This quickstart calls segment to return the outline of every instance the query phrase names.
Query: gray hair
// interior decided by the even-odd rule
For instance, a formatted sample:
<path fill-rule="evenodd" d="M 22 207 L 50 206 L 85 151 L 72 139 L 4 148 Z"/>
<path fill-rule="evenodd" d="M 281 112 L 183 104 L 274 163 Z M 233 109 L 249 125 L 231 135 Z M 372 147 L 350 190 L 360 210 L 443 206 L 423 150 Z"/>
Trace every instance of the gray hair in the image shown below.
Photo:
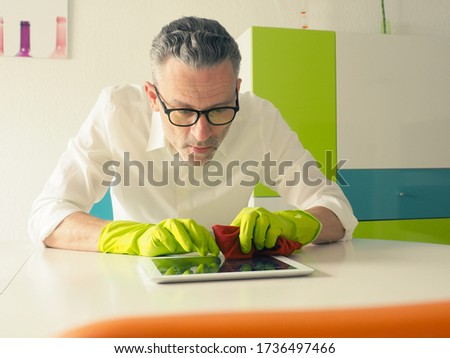
<path fill-rule="evenodd" d="M 160 67 L 169 57 L 173 57 L 194 68 L 205 68 L 220 64 L 226 59 L 230 59 L 233 66 L 235 76 L 238 77 L 239 73 L 241 58 L 240 52 L 236 42 L 222 25 L 216 20 L 194 17 L 184 17 L 170 23 L 162 28 L 160 32 L 153 40 L 150 52 L 150 58 L 152 71 L 153 81 L 157 82 L 159 75 L 159 71 Z"/>

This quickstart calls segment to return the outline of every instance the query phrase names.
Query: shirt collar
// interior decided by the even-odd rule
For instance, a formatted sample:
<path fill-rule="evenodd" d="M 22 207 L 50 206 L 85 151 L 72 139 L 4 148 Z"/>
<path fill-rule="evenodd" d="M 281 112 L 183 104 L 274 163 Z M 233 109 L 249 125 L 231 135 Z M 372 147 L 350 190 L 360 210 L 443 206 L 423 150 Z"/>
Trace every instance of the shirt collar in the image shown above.
<path fill-rule="evenodd" d="M 229 129 L 228 132 L 217 150 L 216 155 L 219 154 L 223 155 L 223 158 L 228 158 L 228 157 L 233 150 L 236 146 L 235 137 L 236 139 L 236 133 L 239 132 L 240 128 L 241 116 L 239 111 L 231 124 Z M 215 156 L 213 159 L 217 159 L 217 156 Z"/>
<path fill-rule="evenodd" d="M 165 139 L 160 112 L 153 112 L 152 115 L 150 128 L 149 133 L 149 137 L 147 146 L 146 151 L 150 151 L 166 147 L 165 143 Z"/>

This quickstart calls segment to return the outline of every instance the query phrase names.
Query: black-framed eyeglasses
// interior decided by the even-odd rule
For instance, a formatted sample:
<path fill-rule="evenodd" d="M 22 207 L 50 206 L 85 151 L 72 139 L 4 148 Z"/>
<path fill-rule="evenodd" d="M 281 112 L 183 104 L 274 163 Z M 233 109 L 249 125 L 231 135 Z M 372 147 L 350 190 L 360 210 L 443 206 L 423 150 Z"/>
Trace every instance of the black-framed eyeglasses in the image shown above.
<path fill-rule="evenodd" d="M 197 110 L 190 108 L 178 108 L 168 109 L 161 97 L 157 88 L 154 86 L 157 96 L 163 107 L 165 113 L 168 117 L 171 124 L 182 127 L 186 127 L 194 125 L 199 119 L 202 114 L 204 114 L 208 122 L 213 125 L 218 126 L 229 124 L 233 121 L 239 108 L 238 92 L 236 88 L 236 101 L 234 107 L 229 106 L 217 107 L 206 110 Z"/>

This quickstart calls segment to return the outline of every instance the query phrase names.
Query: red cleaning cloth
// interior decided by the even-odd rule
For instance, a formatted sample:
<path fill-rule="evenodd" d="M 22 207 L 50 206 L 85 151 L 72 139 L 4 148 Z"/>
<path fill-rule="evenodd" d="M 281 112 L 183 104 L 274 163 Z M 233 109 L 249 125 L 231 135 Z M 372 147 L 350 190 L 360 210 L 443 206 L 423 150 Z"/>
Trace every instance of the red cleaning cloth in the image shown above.
<path fill-rule="evenodd" d="M 221 252 L 222 252 L 226 259 L 238 259 L 251 258 L 256 255 L 279 255 L 288 256 L 302 247 L 301 243 L 290 240 L 280 236 L 277 240 L 275 246 L 271 249 L 256 250 L 253 244 L 250 252 L 247 254 L 243 253 L 240 248 L 239 237 L 240 228 L 235 226 L 215 225 L 212 228 L 215 235 L 215 238 Z"/>

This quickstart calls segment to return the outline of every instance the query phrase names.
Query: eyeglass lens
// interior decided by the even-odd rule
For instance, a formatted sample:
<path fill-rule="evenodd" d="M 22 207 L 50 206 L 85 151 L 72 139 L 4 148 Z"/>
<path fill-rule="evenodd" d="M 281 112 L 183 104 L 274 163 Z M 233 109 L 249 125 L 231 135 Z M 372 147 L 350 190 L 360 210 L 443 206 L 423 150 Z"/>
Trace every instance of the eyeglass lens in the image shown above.
<path fill-rule="evenodd" d="M 197 121 L 197 117 L 201 114 L 195 111 L 180 109 L 182 110 L 171 110 L 170 115 L 170 119 L 173 123 L 181 125 L 187 125 L 192 124 Z M 231 108 L 220 108 L 214 109 L 205 113 L 211 123 L 220 125 L 231 121 L 235 114 L 235 110 Z"/>

